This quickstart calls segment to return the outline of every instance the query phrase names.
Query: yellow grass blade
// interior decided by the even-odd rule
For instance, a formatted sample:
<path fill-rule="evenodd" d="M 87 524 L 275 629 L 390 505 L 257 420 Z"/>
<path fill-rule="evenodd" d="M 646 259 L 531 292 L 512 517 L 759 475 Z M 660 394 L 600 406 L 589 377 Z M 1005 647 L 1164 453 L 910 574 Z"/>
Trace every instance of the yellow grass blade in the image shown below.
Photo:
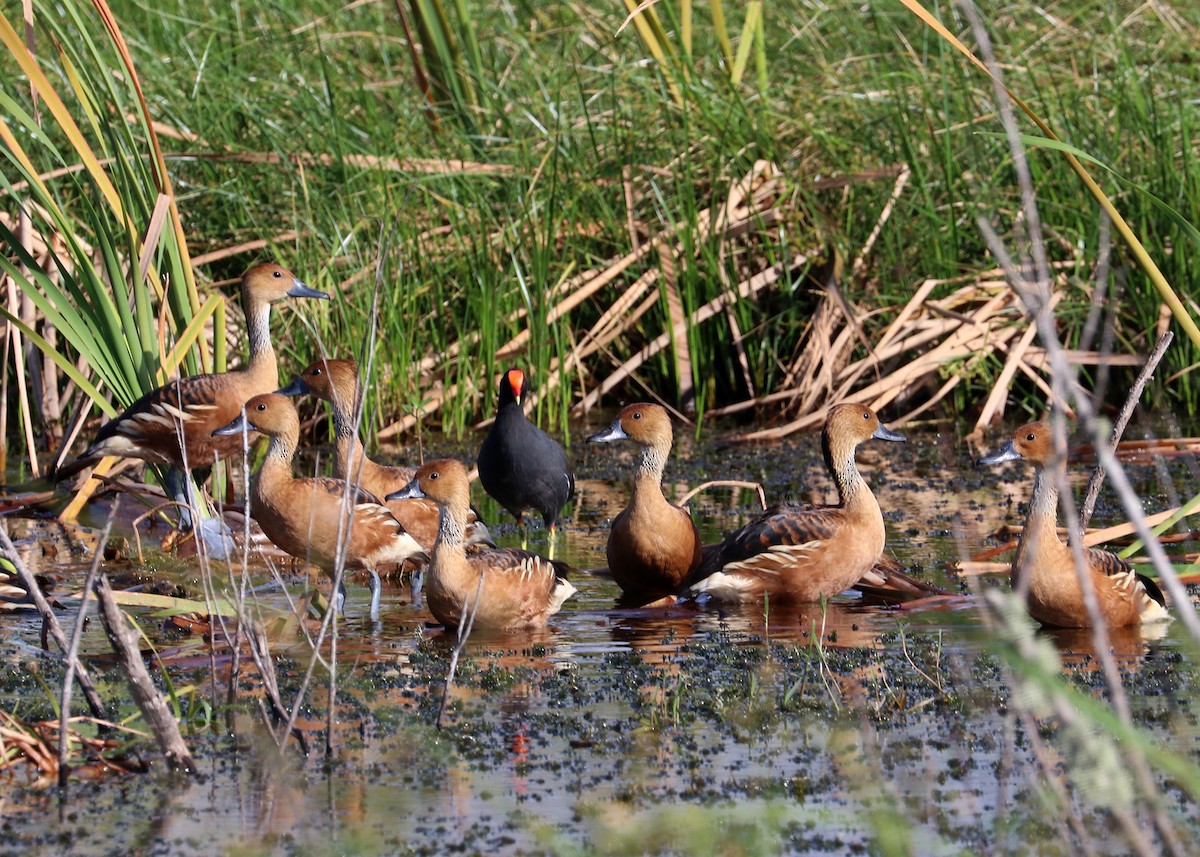
<path fill-rule="evenodd" d="M 5 17 L 0 16 L 0 39 L 26 75 L 74 148 L 108 204 L 123 222 L 126 218 L 124 207 L 119 194 L 103 169 L 83 134 L 55 89 L 40 68 L 35 59 L 27 50 L 22 41 Z"/>
<path fill-rule="evenodd" d="M 668 58 L 671 49 L 664 39 L 660 40 L 659 36 L 662 32 L 661 25 L 655 26 L 658 22 L 652 8 L 640 6 L 633 0 L 624 0 L 625 5 L 644 44 L 659 65 L 667 81 L 672 97 L 681 108 L 683 104 L 683 98 L 674 81 L 674 70 Z"/>
<path fill-rule="evenodd" d="M 749 0 L 746 6 L 746 15 L 736 56 L 733 65 L 730 77 L 731 83 L 735 86 L 739 85 L 744 75 L 748 61 L 751 48 L 754 42 L 762 14 L 762 0 Z"/>
<path fill-rule="evenodd" d="M 1062 151 L 1070 166 L 1104 210 L 1178 322 L 1196 347 L 1200 349 L 1200 329 L 1138 238 L 1112 202 L 1087 171 L 1080 160 L 1068 151 Z M 1018 107 L 1022 110 L 1047 138 L 1061 142 L 1048 125 L 1023 101 L 993 76 L 987 65 L 951 33 L 945 27 L 935 16 L 916 0 L 901 0 L 902 4 L 1001 87 Z"/>
<path fill-rule="evenodd" d="M 158 378 L 160 385 L 168 382 L 172 377 L 190 349 L 200 336 L 206 323 L 224 303 L 224 297 L 220 295 L 211 295 L 181 334 L 170 351 L 166 355 L 160 367 Z"/>
<path fill-rule="evenodd" d="M 119 460 L 116 456 L 110 456 L 102 459 L 93 469 L 91 476 L 80 489 L 59 516 L 59 521 L 71 522 L 76 520 L 80 512 L 95 492 L 102 485 L 102 480 L 98 478 L 107 475 Z"/>

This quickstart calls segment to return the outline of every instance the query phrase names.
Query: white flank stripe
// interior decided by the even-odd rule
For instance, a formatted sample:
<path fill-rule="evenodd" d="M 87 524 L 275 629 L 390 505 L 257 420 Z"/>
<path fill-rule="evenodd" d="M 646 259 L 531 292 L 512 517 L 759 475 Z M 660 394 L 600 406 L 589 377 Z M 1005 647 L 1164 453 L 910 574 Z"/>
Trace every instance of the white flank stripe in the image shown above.
<path fill-rule="evenodd" d="M 176 422 L 168 417 L 160 414 L 150 413 L 148 412 L 140 414 L 133 418 L 139 423 L 144 423 L 160 425 L 173 429 Z"/>
<path fill-rule="evenodd" d="M 194 416 L 183 409 L 178 408 L 168 403 L 160 403 L 154 407 L 162 413 L 166 413 L 181 421 L 189 421 L 194 419 Z"/>
<path fill-rule="evenodd" d="M 721 593 L 727 593 L 736 598 L 745 592 L 754 588 L 756 583 L 753 579 L 738 575 L 718 572 L 690 586 L 690 590 L 699 593 L 708 593 L 716 597 L 721 597 Z"/>

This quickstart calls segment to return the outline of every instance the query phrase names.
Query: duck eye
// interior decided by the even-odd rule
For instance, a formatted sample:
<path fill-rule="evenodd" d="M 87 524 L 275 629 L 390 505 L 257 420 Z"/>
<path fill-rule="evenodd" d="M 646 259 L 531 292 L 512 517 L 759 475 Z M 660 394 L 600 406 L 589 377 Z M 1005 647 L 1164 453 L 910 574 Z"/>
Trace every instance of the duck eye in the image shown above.
<path fill-rule="evenodd" d="M 865 420 L 869 420 L 871 415 L 870 416 L 870 412 L 864 411 L 862 415 L 864 419 Z"/>
<path fill-rule="evenodd" d="M 282 273 L 278 270 L 274 270 L 273 272 L 272 270 L 272 276 L 277 279 L 282 277 Z"/>
<path fill-rule="evenodd" d="M 1036 438 L 1036 434 L 1033 432 L 1028 432 L 1025 439 L 1028 442 L 1033 442 Z"/>
<path fill-rule="evenodd" d="M 259 403 L 256 409 L 261 412 L 268 410 L 267 409 L 267 405 L 264 403 Z"/>
<path fill-rule="evenodd" d="M 436 481 L 439 477 L 439 473 L 436 471 L 434 471 L 429 473 L 428 478 L 432 481 Z"/>
<path fill-rule="evenodd" d="M 639 420 L 642 418 L 642 414 L 639 410 L 639 412 L 634 412 L 631 417 L 635 420 Z"/>

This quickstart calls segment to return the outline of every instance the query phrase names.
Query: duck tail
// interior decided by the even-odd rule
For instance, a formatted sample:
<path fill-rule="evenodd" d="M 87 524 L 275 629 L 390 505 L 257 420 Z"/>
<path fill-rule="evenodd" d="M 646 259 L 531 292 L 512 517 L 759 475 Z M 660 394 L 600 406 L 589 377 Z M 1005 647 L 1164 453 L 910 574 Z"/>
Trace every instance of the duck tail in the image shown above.
<path fill-rule="evenodd" d="M 954 593 L 930 583 L 918 579 L 902 571 L 899 563 L 891 557 L 885 555 L 878 560 L 873 568 L 852 587 L 863 594 L 864 599 L 872 603 L 896 604 L 921 598 L 936 596 L 950 596 Z"/>

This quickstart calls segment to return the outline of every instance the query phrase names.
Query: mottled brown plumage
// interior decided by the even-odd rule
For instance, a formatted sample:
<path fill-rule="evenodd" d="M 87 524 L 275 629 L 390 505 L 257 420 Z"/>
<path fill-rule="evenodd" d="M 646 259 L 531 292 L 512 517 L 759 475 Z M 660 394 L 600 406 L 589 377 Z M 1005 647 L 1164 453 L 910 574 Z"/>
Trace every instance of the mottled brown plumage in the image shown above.
<path fill-rule="evenodd" d="M 645 601 L 676 594 L 698 568 L 701 560 L 701 545 L 698 533 L 688 511 L 669 502 L 662 492 L 661 482 L 673 439 L 670 419 L 665 409 L 654 403 L 636 403 L 624 407 L 609 428 L 587 438 L 592 442 L 607 442 L 628 438 L 640 445 L 642 450 L 634 475 L 634 483 L 629 505 L 613 519 L 606 550 L 610 573 L 627 597 Z"/>
<path fill-rule="evenodd" d="M 760 600 L 766 593 L 772 601 L 812 602 L 842 593 L 872 571 L 883 554 L 885 529 L 879 506 L 855 465 L 856 446 L 871 437 L 902 442 L 903 437 L 884 426 L 869 407 L 850 403 L 832 407 L 823 426 L 822 443 L 826 464 L 838 490 L 839 502 L 836 506 L 811 507 L 788 503 L 769 509 L 719 543 L 705 548 L 704 559 L 689 592 L 723 601 Z"/>
<path fill-rule="evenodd" d="M 1047 626 L 1069 628 L 1091 627 L 1093 620 L 1087 609 L 1073 551 L 1059 538 L 1057 527 L 1059 484 L 1065 477 L 1065 458 L 1056 451 L 1052 428 L 1046 422 L 1035 422 L 1020 427 L 1003 447 L 979 460 L 983 464 L 992 464 L 1024 458 L 1035 466 L 1034 488 L 1026 520 L 1010 572 L 1010 583 L 1016 590 L 1023 575 L 1028 575 L 1027 607 L 1032 618 Z M 1163 594 L 1152 580 L 1136 573 L 1128 563 L 1109 552 L 1085 548 L 1082 552 L 1089 579 L 1094 589 L 1100 614 L 1111 628 L 1169 620 Z"/>
<path fill-rule="evenodd" d="M 330 573 L 334 572 L 341 543 L 345 569 L 365 568 L 372 574 L 372 619 L 378 616 L 379 588 L 377 566 L 400 562 L 420 552 L 422 547 L 410 536 L 377 497 L 343 480 L 324 477 L 296 478 L 292 474 L 292 463 L 299 436 L 299 419 L 292 401 L 284 395 L 273 393 L 253 397 L 245 405 L 245 413 L 217 431 L 221 436 L 235 436 L 250 428 L 271 438 L 266 457 L 251 481 L 250 514 L 268 537 L 281 549 Z"/>
<path fill-rule="evenodd" d="M 119 456 L 170 465 L 180 469 L 202 469 L 242 451 L 240 436 L 213 436 L 213 432 L 239 415 L 242 404 L 254 395 L 273 391 L 278 386 L 278 368 L 269 332 L 271 302 L 288 296 L 329 298 L 327 294 L 309 288 L 287 269 L 273 263 L 254 265 L 241 279 L 241 297 L 247 323 L 250 355 L 244 370 L 184 377 L 149 392 L 100 429 L 93 443 L 78 460 L 59 472 L 60 479 L 107 456 Z"/>
<path fill-rule="evenodd" d="M 566 579 L 567 566 L 524 550 L 483 547 L 467 554 L 464 536 L 469 514 L 469 482 L 465 466 L 455 459 L 440 459 L 421 466 L 408 486 L 387 499 L 429 497 L 440 505 L 439 533 L 426 574 L 426 602 L 437 621 L 450 628 L 457 627 L 468 609 L 475 613 L 474 628 L 510 630 L 544 625 L 548 617 L 558 612 L 565 600 L 577 590 Z"/>
<path fill-rule="evenodd" d="M 353 482 L 377 497 L 383 498 L 404 488 L 415 475 L 416 467 L 382 465 L 366 455 L 357 431 L 358 411 L 361 406 L 362 389 L 358 377 L 357 364 L 353 360 L 329 358 L 315 361 L 303 370 L 290 385 L 278 392 L 290 396 L 309 394 L 330 403 L 334 411 L 335 434 L 335 477 Z M 408 532 L 427 550 L 432 548 L 437 536 L 439 513 L 437 504 L 429 499 L 413 499 L 387 501 L 387 507 Z M 469 516 L 466 539 L 468 545 L 481 544 L 494 545 L 487 528 L 472 509 Z"/>

